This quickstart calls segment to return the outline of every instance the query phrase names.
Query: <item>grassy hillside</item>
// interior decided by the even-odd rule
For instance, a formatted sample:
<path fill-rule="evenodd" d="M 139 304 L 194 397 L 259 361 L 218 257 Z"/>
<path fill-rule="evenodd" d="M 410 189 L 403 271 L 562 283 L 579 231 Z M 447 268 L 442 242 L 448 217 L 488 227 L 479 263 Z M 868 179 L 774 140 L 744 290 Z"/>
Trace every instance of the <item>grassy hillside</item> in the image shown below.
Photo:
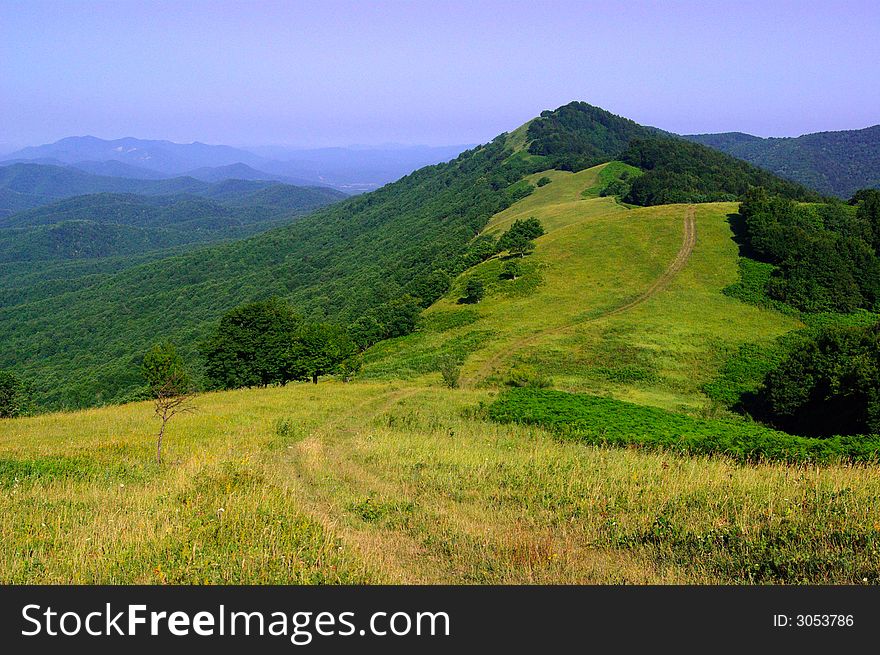
<path fill-rule="evenodd" d="M 879 482 L 874 465 L 829 463 L 801 468 L 658 450 L 608 447 L 624 430 L 667 445 L 688 429 L 701 439 L 773 432 L 717 412 L 702 389 L 742 344 L 764 344 L 801 324 L 791 316 L 744 303 L 721 292 L 738 279 L 738 250 L 728 221 L 735 203 L 634 208 L 598 194 L 620 165 L 613 163 L 578 171 L 540 171 L 528 177 L 535 191 L 482 219 L 484 233 L 499 233 L 519 218 L 538 217 L 547 230 L 516 281 L 501 280 L 499 256 L 463 271 L 448 294 L 425 311 L 420 331 L 372 347 L 361 379 L 199 395 L 195 413 L 176 417 L 168 427 L 165 466 L 153 465 L 155 424 L 149 402 L 0 421 L 0 581 L 10 583 L 83 582 L 91 583 L 880 583 Z M 540 392 L 579 420 L 578 434 L 504 421 L 501 389 L 514 367 L 536 378 L 551 378 L 556 391 Z M 449 389 L 440 385 L 439 364 L 447 356 L 463 363 L 464 388 Z M 471 277 L 483 279 L 488 295 L 474 306 L 456 302 Z M 359 221 L 352 204 L 372 201 L 368 195 L 340 206 Z M 291 248 L 284 231 L 274 234 L 276 247 Z M 588 392 L 589 403 L 562 391 Z M 320 214 L 338 228 L 332 208 Z"/>
<path fill-rule="evenodd" d="M 148 403 L 0 422 L 0 580 L 4 583 L 703 583 L 880 583 L 877 552 L 880 482 L 874 469 L 858 466 L 794 469 L 781 465 L 742 466 L 727 460 L 592 447 L 558 439 L 541 428 L 498 424 L 481 417 L 478 404 L 492 400 L 491 390 L 454 390 L 400 383 L 331 383 L 202 395 L 197 401 L 198 412 L 175 420 L 168 429 L 168 466 L 151 464 L 155 423 Z"/>
<path fill-rule="evenodd" d="M 573 103 L 543 114 L 511 134 L 463 154 L 449 163 L 429 166 L 379 190 L 318 211 L 297 223 L 247 239 L 104 274 L 86 288 L 64 288 L 63 294 L 37 298 L 29 294 L 24 304 L 0 308 L 0 367 L 11 367 L 32 381 L 42 407 L 79 407 L 126 399 L 138 385 L 137 358 L 156 339 L 169 338 L 178 342 L 192 360 L 211 322 L 235 305 L 273 295 L 286 298 L 306 317 L 350 323 L 409 293 L 426 306 L 432 302 L 426 281 L 438 270 L 453 278 L 482 257 L 475 239 L 493 216 L 533 192 L 554 193 L 555 183 L 540 187 L 535 173 L 556 167 L 581 172 L 597 160 L 610 161 L 637 143 L 652 144 L 639 164 L 650 170 L 625 182 L 634 191 L 639 184 L 651 191 L 638 198 L 640 205 L 667 202 L 655 183 L 660 180 L 675 202 L 733 197 L 750 184 L 767 181 L 783 194 L 801 198 L 801 188 L 704 147 L 671 138 L 644 140 L 665 134 L 584 103 Z M 682 209 L 632 214 L 648 268 L 633 273 L 624 267 L 599 281 L 588 293 L 611 292 L 601 303 L 617 303 L 612 287 L 623 293 L 637 293 L 655 269 L 667 266 L 663 233 L 672 243 Z M 620 239 L 632 226 L 604 219 L 595 223 L 602 234 L 597 245 L 610 257 L 629 258 L 632 254 Z M 545 240 L 559 239 L 577 252 L 560 254 L 562 263 L 583 256 L 589 265 L 606 266 L 611 259 L 591 260 L 600 253 L 582 252 L 581 226 L 570 226 L 572 238 L 548 235 Z M 575 202 L 602 192 L 603 179 L 585 180 L 573 197 Z M 541 280 L 544 273 L 537 268 L 516 284 L 503 287 L 505 295 L 520 294 L 523 287 Z M 210 197 L 220 201 L 227 191 L 241 193 L 242 180 L 211 186 Z M 600 213 L 606 207 L 623 210 L 610 196 L 590 201 L 591 212 Z M 471 350 L 483 337 L 458 333 L 458 349 Z M 476 271 L 496 288 L 498 261 Z M 560 290 L 560 303 L 591 300 L 570 290 Z M 552 253 L 529 260 L 532 268 L 557 257 Z M 561 269 L 560 284 L 575 273 Z M 174 181 L 137 181 L 141 184 L 166 184 Z M 558 283 L 548 272 L 548 284 Z M 727 186 L 728 174 L 737 184 Z"/>
<path fill-rule="evenodd" d="M 715 148 L 788 179 L 792 180 L 825 194 L 849 199 L 859 188 L 880 188 L 880 125 L 858 130 L 815 133 L 793 138 L 762 138 L 738 133 L 690 135 L 684 138 Z"/>
<path fill-rule="evenodd" d="M 708 402 L 702 390 L 726 355 L 745 342 L 766 342 L 800 325 L 795 318 L 749 305 L 722 294 L 722 290 L 739 279 L 737 249 L 727 219 L 736 209 L 734 202 L 697 205 L 694 212 L 696 239 L 682 269 L 658 288 L 654 288 L 682 251 L 688 207 L 684 205 L 630 209 L 609 197 L 584 197 L 584 190 L 595 189 L 603 165 L 573 174 L 559 171 L 534 174 L 553 180 L 492 219 L 485 230 L 497 233 L 518 218 L 533 216 L 543 221 L 548 234 L 537 240 L 537 251 L 525 260 L 527 273 L 515 281 L 500 279 L 501 258 L 496 257 L 466 272 L 450 293 L 424 313 L 422 329 L 412 335 L 380 343 L 366 354 L 365 374 L 370 377 L 404 377 L 412 379 L 434 379 L 445 356 L 463 362 L 463 379 L 470 386 L 504 382 L 513 367 L 526 365 L 562 389 L 595 393 L 676 410 L 702 411 Z M 470 276 L 484 280 L 488 296 L 476 306 L 457 303 Z"/>

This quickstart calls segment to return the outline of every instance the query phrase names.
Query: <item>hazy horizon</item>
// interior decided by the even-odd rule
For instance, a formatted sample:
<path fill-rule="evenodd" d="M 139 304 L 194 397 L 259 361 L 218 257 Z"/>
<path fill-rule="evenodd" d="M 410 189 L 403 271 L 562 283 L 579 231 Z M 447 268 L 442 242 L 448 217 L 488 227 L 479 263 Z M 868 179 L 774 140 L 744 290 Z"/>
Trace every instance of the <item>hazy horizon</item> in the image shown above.
<path fill-rule="evenodd" d="M 447 146 L 485 142 L 541 113 L 573 100 L 583 100 L 635 121 L 683 134 L 738 131 L 765 137 L 865 128 L 880 123 L 880 43 L 875 34 L 880 18 L 880 4 L 873 2 L 744 2 L 735 4 L 696 2 L 639 2 L 609 11 L 606 3 L 592 2 L 299 2 L 73 2 L 1 0 L 0 19 L 0 151 L 86 134 L 110 140 L 125 137 L 255 147 L 305 148 L 398 145 Z"/>

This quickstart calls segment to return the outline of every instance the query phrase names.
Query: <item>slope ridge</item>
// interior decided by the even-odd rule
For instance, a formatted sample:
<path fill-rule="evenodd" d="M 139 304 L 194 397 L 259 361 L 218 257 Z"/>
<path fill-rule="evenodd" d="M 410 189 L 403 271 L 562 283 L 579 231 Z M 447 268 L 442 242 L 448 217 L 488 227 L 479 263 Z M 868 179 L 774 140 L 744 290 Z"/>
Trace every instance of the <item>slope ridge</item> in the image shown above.
<path fill-rule="evenodd" d="M 528 367 L 539 375 L 551 377 L 556 388 L 603 394 L 669 409 L 697 411 L 708 403 L 701 386 L 712 379 L 723 354 L 747 342 L 767 341 L 801 325 L 795 319 L 742 303 L 721 293 L 724 288 L 738 279 L 738 250 L 727 219 L 736 209 L 735 202 L 629 208 L 604 198 L 585 198 L 581 195 L 602 168 L 577 172 L 547 171 L 536 174 L 553 180 L 491 219 L 486 231 L 497 233 L 515 219 L 533 216 L 543 221 L 548 232 L 536 241 L 536 252 L 522 261 L 527 272 L 514 282 L 500 278 L 502 260 L 499 256 L 466 271 L 456 280 L 450 293 L 426 310 L 420 329 L 412 335 L 378 344 L 365 354 L 366 378 L 433 380 L 445 359 L 460 361 L 462 386 L 502 385 L 511 368 Z M 458 304 L 466 283 L 472 276 L 485 281 L 487 297 L 477 305 Z"/>

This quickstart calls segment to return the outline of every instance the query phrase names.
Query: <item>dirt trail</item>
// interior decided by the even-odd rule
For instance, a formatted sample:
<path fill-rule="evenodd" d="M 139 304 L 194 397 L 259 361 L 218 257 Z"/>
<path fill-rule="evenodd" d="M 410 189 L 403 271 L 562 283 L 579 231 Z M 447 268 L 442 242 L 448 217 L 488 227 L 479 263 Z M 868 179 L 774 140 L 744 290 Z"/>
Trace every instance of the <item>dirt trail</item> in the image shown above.
<path fill-rule="evenodd" d="M 676 256 L 661 276 L 656 279 L 646 290 L 633 299 L 624 304 L 592 317 L 580 320 L 534 333 L 515 342 L 505 349 L 495 354 L 482 364 L 480 368 L 462 382 L 462 386 L 471 387 L 488 377 L 508 358 L 544 337 L 565 332 L 573 327 L 623 313 L 647 301 L 665 288 L 684 267 L 695 246 L 696 241 L 695 206 L 688 206 L 684 220 L 684 232 L 682 244 Z"/>

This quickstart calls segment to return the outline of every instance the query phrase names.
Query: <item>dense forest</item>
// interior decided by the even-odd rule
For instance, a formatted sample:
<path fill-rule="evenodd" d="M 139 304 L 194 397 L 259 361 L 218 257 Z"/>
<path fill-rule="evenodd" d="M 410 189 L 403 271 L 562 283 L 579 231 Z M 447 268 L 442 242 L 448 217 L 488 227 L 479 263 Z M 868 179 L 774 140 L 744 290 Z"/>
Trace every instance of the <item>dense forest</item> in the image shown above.
<path fill-rule="evenodd" d="M 182 194 L 194 195 L 221 201 L 261 190 L 279 184 L 271 181 L 239 180 L 229 179 L 218 182 L 204 182 L 191 177 L 180 177 L 157 180 L 94 175 L 74 168 L 27 163 L 19 163 L 0 167 L 0 217 L 28 209 L 36 208 L 51 202 L 75 196 L 103 193 L 163 196 Z"/>
<path fill-rule="evenodd" d="M 751 187 L 762 186 L 774 193 L 798 200 L 818 200 L 819 194 L 705 146 L 689 142 L 656 128 L 646 127 L 583 102 L 575 102 L 553 111 L 546 111 L 528 125 L 529 153 L 543 156 L 549 167 L 577 171 L 613 159 L 621 160 L 644 171 L 643 175 L 626 187 L 625 202 L 639 205 L 736 200 Z"/>
<path fill-rule="evenodd" d="M 546 168 L 555 168 L 563 170 L 578 171 L 619 157 L 632 140 L 669 134 L 655 128 L 642 126 L 635 122 L 583 102 L 574 102 L 552 111 L 545 111 L 528 125 L 529 153 L 546 157 Z"/>
<path fill-rule="evenodd" d="M 377 191 L 321 209 L 292 224 L 245 239 L 100 275 L 95 283 L 83 288 L 58 289 L 60 293 L 0 308 L 0 368 L 11 366 L 34 381 L 38 400 L 44 407 L 83 406 L 123 399 L 141 383 L 135 363 L 140 352 L 159 335 L 173 338 L 190 357 L 206 335 L 207 325 L 235 305 L 272 296 L 288 299 L 302 316 L 315 321 L 330 319 L 350 325 L 360 320 L 384 335 L 383 316 L 412 315 L 443 292 L 442 281 L 494 253 L 495 245 L 475 238 L 490 217 L 530 191 L 530 186 L 519 182 L 524 170 L 506 147 L 504 135 L 490 144 L 465 153 L 450 163 L 427 167 Z"/>
<path fill-rule="evenodd" d="M 880 124 L 865 129 L 808 134 L 795 138 L 763 138 L 740 133 L 690 135 L 684 138 L 709 146 L 825 194 L 849 199 L 860 188 L 880 188 Z"/>
<path fill-rule="evenodd" d="M 776 269 L 767 282 L 766 291 L 769 296 L 802 310 L 812 312 L 825 311 L 850 312 L 860 308 L 876 310 L 880 289 L 880 190 L 861 191 L 849 205 L 839 201 L 811 204 L 798 204 L 786 198 L 771 195 L 763 189 L 753 189 L 741 204 L 742 234 L 746 253 L 755 259 L 774 265 Z"/>
<path fill-rule="evenodd" d="M 154 196 L 107 193 L 77 196 L 0 218 L 0 263 L 49 260 L 97 258 L 141 254 L 187 244 L 205 243 L 247 236 L 290 220 L 294 217 L 344 198 L 343 194 L 332 189 L 300 187 L 278 184 L 266 188 L 235 194 L 230 191 L 231 184 L 223 186 L 222 201 L 192 195 Z"/>
<path fill-rule="evenodd" d="M 776 194 L 798 200 L 819 200 L 819 195 L 795 183 L 789 182 L 732 157 L 703 146 L 678 139 L 659 138 L 634 140 L 620 156 L 620 160 L 643 170 L 644 174 L 633 181 L 624 201 L 640 205 L 652 205 L 693 202 L 730 201 L 738 199 L 752 187 L 763 187 Z"/>
<path fill-rule="evenodd" d="M 776 343 L 734 357 L 727 370 L 760 377 L 760 383 L 736 395 L 734 407 L 777 428 L 809 437 L 831 437 L 835 435 L 877 434 L 880 429 L 880 333 L 877 322 L 880 292 L 880 190 L 860 190 L 847 204 L 835 199 L 820 203 L 800 203 L 768 193 L 763 187 L 748 191 L 732 223 L 741 245 L 741 282 L 725 290 L 729 295 L 791 313 L 799 313 L 807 327 L 784 336 Z"/>

